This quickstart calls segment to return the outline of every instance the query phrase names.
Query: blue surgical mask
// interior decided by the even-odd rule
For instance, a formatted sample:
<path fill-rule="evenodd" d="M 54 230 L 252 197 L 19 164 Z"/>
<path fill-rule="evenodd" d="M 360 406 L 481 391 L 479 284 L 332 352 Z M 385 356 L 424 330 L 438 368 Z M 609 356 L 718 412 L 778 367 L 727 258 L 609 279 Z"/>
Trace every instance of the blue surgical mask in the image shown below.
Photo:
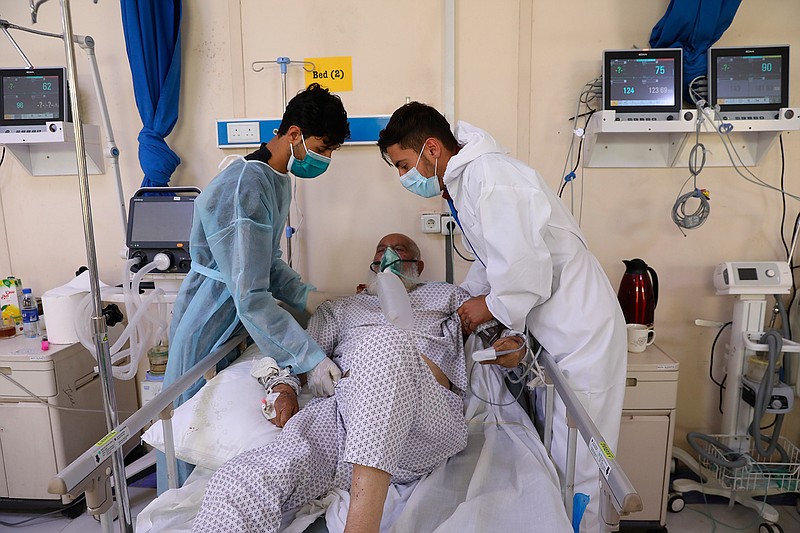
<path fill-rule="evenodd" d="M 435 161 L 435 169 L 433 177 L 427 178 L 422 175 L 417 168 L 424 150 L 424 144 L 414 168 L 410 169 L 406 174 L 401 177 L 401 184 L 409 191 L 423 197 L 428 198 L 438 196 L 441 192 L 439 181 L 436 174 L 438 170 L 438 157 Z"/>
<path fill-rule="evenodd" d="M 288 164 L 289 171 L 299 178 L 315 178 L 319 176 L 327 170 L 331 160 L 331 158 L 321 155 L 309 150 L 306 146 L 303 135 L 301 139 L 306 152 L 306 157 L 302 160 L 295 159 L 293 151 L 293 146 L 290 144 L 291 155 Z"/>

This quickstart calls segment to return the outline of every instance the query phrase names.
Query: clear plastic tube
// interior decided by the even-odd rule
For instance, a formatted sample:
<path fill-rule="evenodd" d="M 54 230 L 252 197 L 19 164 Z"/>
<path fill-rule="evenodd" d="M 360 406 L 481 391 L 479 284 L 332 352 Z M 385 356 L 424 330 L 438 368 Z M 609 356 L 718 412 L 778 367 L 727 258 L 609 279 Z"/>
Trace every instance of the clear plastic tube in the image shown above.
<path fill-rule="evenodd" d="M 123 289 L 111 288 L 103 291 L 105 295 L 122 294 L 128 318 L 128 324 L 119 338 L 110 349 L 112 364 L 118 362 L 127 356 L 131 359 L 127 365 L 117 365 L 112 367 L 112 373 L 115 378 L 126 380 L 131 379 L 136 375 L 140 359 L 149 348 L 163 341 L 167 330 L 166 311 L 163 305 L 156 305 L 156 312 L 150 307 L 158 303 L 164 292 L 161 288 L 155 289 L 143 299 L 139 292 L 140 284 L 144 276 L 156 268 L 156 261 L 143 266 L 129 281 L 130 268 L 138 262 L 134 259 L 126 261 L 123 272 Z M 97 359 L 96 349 L 93 341 L 91 328 L 92 304 L 91 294 L 87 294 L 77 307 L 75 319 L 75 329 L 81 344 Z M 122 349 L 127 342 L 128 348 Z"/>

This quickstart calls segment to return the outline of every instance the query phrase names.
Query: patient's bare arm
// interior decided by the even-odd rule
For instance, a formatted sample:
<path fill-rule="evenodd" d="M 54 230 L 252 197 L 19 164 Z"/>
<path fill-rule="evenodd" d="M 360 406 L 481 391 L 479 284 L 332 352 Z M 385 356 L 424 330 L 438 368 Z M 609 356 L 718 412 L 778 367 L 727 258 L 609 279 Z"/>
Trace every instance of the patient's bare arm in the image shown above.
<path fill-rule="evenodd" d="M 351 498 L 344 533 L 378 533 L 380 529 L 380 523 L 391 477 L 389 473 L 375 468 L 357 464 L 353 464 L 352 483 L 350 493 Z"/>
<path fill-rule="evenodd" d="M 269 421 L 279 427 L 283 427 L 293 415 L 298 412 L 299 406 L 296 393 L 291 386 L 284 384 L 278 384 L 271 389 L 275 392 L 281 393 L 275 401 L 276 416 Z"/>
<path fill-rule="evenodd" d="M 442 386 L 449 389 L 450 387 L 450 381 L 441 369 L 436 365 L 427 357 L 421 354 L 422 358 L 429 367 L 435 378 Z"/>

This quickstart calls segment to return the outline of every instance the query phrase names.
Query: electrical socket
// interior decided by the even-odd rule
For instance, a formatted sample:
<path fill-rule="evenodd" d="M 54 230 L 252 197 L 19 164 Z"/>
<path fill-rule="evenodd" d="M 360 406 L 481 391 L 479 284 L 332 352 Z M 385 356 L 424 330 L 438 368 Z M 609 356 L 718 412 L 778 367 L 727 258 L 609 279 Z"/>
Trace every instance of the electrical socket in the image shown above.
<path fill-rule="evenodd" d="M 461 231 L 453 216 L 449 214 L 442 214 L 440 222 L 441 222 L 441 235 L 453 235 L 460 234 Z"/>
<path fill-rule="evenodd" d="M 228 143 L 260 143 L 260 131 L 258 122 L 232 122 L 227 124 L 227 129 Z"/>
<path fill-rule="evenodd" d="M 441 213 L 425 213 L 421 215 L 421 229 L 422 233 L 435 234 L 441 233 Z"/>

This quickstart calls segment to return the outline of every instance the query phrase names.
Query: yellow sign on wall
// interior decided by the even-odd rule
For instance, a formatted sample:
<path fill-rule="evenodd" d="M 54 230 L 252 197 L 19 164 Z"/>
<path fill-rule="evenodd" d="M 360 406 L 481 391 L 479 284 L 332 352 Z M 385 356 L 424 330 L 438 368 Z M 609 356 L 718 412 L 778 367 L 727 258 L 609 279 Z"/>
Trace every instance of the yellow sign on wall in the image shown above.
<path fill-rule="evenodd" d="M 339 56 L 337 57 L 305 58 L 305 62 L 310 62 L 314 64 L 314 68 L 311 72 L 306 71 L 305 78 L 306 86 L 314 82 L 316 82 L 334 92 L 352 91 L 352 56 Z"/>

